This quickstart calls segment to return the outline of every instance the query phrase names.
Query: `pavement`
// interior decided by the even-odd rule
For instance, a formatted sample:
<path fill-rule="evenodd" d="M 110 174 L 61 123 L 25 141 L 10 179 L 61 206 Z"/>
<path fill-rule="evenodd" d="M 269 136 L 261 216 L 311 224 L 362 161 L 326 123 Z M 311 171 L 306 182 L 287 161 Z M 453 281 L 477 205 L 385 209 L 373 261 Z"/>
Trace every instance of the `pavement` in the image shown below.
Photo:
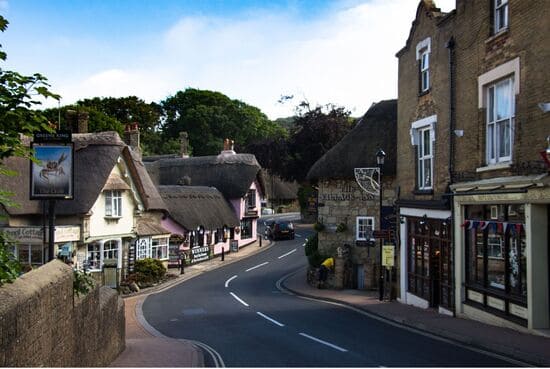
<path fill-rule="evenodd" d="M 494 326 L 471 320 L 447 316 L 439 313 L 435 310 L 418 308 L 395 301 L 378 301 L 378 291 L 316 289 L 306 282 L 306 269 L 304 268 L 286 277 L 280 285 L 283 289 L 300 296 L 343 305 L 375 318 L 403 328 L 412 330 L 457 344 L 492 353 L 494 355 L 515 359 L 517 365 L 550 366 L 550 338 L 538 335 L 524 333 L 507 328 Z M 262 247 L 256 242 L 240 249 L 237 253 L 225 254 L 225 261 L 221 261 L 219 257 L 185 268 L 185 274 L 181 275 L 175 269 L 169 272 L 175 274 L 173 279 L 163 284 L 143 290 L 138 293 L 125 297 L 126 325 L 126 350 L 110 365 L 114 367 L 204 367 L 204 354 L 193 342 L 166 337 L 149 325 L 141 316 L 141 304 L 147 295 L 160 292 L 208 271 L 239 260 L 268 248 L 272 245 L 264 240 Z M 297 224 L 297 228 L 308 227 Z"/>

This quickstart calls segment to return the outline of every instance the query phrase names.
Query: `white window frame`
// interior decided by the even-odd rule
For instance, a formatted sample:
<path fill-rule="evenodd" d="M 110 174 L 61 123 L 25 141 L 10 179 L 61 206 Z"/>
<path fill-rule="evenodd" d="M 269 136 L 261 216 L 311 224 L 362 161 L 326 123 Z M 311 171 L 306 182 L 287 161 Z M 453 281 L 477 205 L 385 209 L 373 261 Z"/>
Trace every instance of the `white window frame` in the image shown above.
<path fill-rule="evenodd" d="M 430 83 L 429 64 L 430 54 L 426 49 L 421 52 L 420 61 L 420 92 L 422 93 L 428 91 L 430 88 Z"/>
<path fill-rule="evenodd" d="M 114 218 L 118 218 L 122 217 L 122 190 L 104 190 L 105 198 L 105 217 Z"/>
<path fill-rule="evenodd" d="M 357 216 L 356 219 L 356 240 L 359 241 L 368 241 L 373 239 L 371 237 L 370 239 L 366 237 L 366 231 L 369 227 L 373 232 L 374 230 L 374 222 L 375 218 L 371 216 Z"/>
<path fill-rule="evenodd" d="M 141 260 L 147 258 L 151 256 L 151 242 L 150 238 L 146 237 L 148 238 L 140 238 L 135 242 L 136 254 L 136 260 Z"/>
<path fill-rule="evenodd" d="M 509 20 L 509 11 L 508 0 L 494 0 L 494 34 L 498 33 L 508 28 Z M 502 17 L 502 23 L 501 20 L 501 15 Z"/>
<path fill-rule="evenodd" d="M 169 258 L 169 237 L 163 236 L 161 237 L 154 237 L 152 238 L 151 247 L 151 257 L 160 260 L 168 260 Z M 157 251 L 158 251 L 160 250 L 161 257 L 157 257 Z"/>
<path fill-rule="evenodd" d="M 419 42 L 416 46 L 416 59 L 419 63 L 419 87 L 420 93 L 424 93 L 430 89 L 430 82 L 429 69 L 430 61 L 429 61 L 431 50 L 431 38 L 429 37 Z M 426 81 L 426 83 L 423 82 Z"/>
<path fill-rule="evenodd" d="M 514 78 L 509 77 L 502 80 L 487 85 L 486 134 L 486 161 L 488 165 L 492 165 L 500 163 L 510 162 L 512 158 L 515 111 Z M 499 108 L 498 103 L 498 91 L 502 91 L 509 107 L 507 115 L 499 117 L 498 112 Z M 504 153 L 502 152 L 504 146 Z"/>
<path fill-rule="evenodd" d="M 433 115 L 414 122 L 411 125 L 410 133 L 411 139 L 411 144 L 414 146 L 418 146 L 417 150 L 416 159 L 415 159 L 418 167 L 416 175 L 417 174 L 416 185 L 419 190 L 429 190 L 433 189 L 435 180 L 434 175 L 434 166 L 435 156 L 434 152 L 435 144 L 435 127 L 437 120 L 437 115 Z M 422 175 L 424 162 L 428 160 L 431 160 L 430 171 L 430 176 L 431 182 L 429 186 L 427 186 L 423 183 L 424 176 Z M 425 145 L 425 132 L 429 132 L 429 143 L 430 153 L 427 155 L 423 155 L 423 148 Z"/>
<path fill-rule="evenodd" d="M 417 148 L 417 186 L 419 190 L 428 190 L 433 189 L 433 147 L 432 130 L 430 126 L 426 126 L 418 129 L 418 134 L 419 140 Z M 429 173 L 426 173 L 426 164 L 429 160 L 429 168 L 428 166 Z M 429 184 L 426 184 L 426 179 L 429 179 Z M 426 148 L 428 149 L 426 153 Z"/>
<path fill-rule="evenodd" d="M 115 257 L 109 257 L 117 260 L 117 267 L 121 269 L 122 239 L 110 239 L 108 240 L 91 242 L 86 245 L 86 260 L 90 260 L 91 256 L 96 254 L 100 258 L 95 257 L 91 260 L 96 260 L 96 267 L 89 266 L 89 271 L 101 271 L 105 259 L 109 258 L 105 256 L 113 256 Z M 98 244 L 99 248 L 90 251 L 90 246 Z M 116 247 L 112 247 L 113 243 Z M 108 253 L 112 253 L 111 255 Z"/>

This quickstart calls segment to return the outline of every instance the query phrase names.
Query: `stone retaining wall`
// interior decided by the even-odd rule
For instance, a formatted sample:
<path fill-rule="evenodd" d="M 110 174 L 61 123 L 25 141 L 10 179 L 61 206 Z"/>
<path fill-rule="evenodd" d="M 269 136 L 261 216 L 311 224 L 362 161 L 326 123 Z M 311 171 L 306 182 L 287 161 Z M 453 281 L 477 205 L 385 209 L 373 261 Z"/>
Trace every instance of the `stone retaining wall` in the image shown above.
<path fill-rule="evenodd" d="M 0 367 L 33 367 L 37 366 L 56 367 L 106 367 L 125 349 L 125 328 L 124 303 L 115 290 L 106 287 L 96 288 L 84 297 L 76 297 L 73 292 L 73 269 L 58 260 L 55 260 L 24 275 L 11 284 L 0 287 Z"/>

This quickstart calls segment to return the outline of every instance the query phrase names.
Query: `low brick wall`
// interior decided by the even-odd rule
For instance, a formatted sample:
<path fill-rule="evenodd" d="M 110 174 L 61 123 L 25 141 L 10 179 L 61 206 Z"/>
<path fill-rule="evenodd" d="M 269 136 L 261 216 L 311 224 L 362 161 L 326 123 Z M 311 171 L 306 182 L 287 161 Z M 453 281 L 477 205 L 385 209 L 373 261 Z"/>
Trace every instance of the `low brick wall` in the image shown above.
<path fill-rule="evenodd" d="M 0 287 L 0 367 L 33 367 L 37 366 L 56 367 L 106 367 L 125 349 L 125 329 L 124 302 L 115 291 L 107 287 L 96 288 L 84 297 L 77 297 L 73 292 L 73 273 L 71 268 L 57 259 L 24 275 L 13 283 Z"/>

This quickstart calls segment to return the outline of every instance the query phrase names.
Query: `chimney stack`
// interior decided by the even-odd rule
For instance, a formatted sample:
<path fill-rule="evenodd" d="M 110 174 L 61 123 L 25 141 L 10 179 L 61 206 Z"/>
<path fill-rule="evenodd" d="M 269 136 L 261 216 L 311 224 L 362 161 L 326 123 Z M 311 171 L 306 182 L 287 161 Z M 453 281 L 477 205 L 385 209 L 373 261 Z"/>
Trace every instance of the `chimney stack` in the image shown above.
<path fill-rule="evenodd" d="M 227 137 L 224 141 L 224 147 L 222 152 L 220 153 L 223 155 L 227 155 L 236 154 L 236 152 L 234 150 L 234 140 L 232 140 L 228 138 Z"/>
<path fill-rule="evenodd" d="M 182 158 L 189 158 L 189 144 L 188 133 L 184 131 L 183 131 L 179 133 L 180 145 L 180 154 Z"/>
<path fill-rule="evenodd" d="M 89 113 L 84 111 L 67 110 L 65 114 L 66 125 L 68 129 L 74 133 L 88 133 L 88 129 Z"/>
<path fill-rule="evenodd" d="M 138 123 L 134 122 L 125 126 L 124 137 L 124 142 L 130 147 L 133 152 L 137 153 L 141 160 L 140 137 L 139 128 Z"/>

